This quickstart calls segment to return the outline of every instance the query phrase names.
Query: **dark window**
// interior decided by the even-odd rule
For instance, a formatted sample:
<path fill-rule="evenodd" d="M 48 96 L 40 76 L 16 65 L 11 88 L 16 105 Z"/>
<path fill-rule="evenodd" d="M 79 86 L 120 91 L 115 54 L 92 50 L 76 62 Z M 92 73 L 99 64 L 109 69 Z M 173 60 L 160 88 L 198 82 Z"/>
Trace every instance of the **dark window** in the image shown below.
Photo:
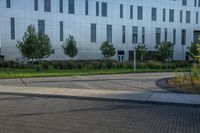
<path fill-rule="evenodd" d="M 156 28 L 156 44 L 162 43 L 161 42 L 161 28 Z"/>
<path fill-rule="evenodd" d="M 194 5 L 196 8 L 197 4 L 197 0 L 194 0 Z"/>
<path fill-rule="evenodd" d="M 166 20 L 166 9 L 163 9 L 163 22 L 167 21 Z"/>
<path fill-rule="evenodd" d="M 130 9 L 130 19 L 133 19 L 133 6 L 131 4 Z"/>
<path fill-rule="evenodd" d="M 6 0 L 6 6 L 7 8 L 11 8 L 11 0 Z"/>
<path fill-rule="evenodd" d="M 136 44 L 137 42 L 138 44 L 138 27 L 134 26 L 132 28 L 132 43 Z"/>
<path fill-rule="evenodd" d="M 198 7 L 200 7 L 200 0 L 198 0 Z"/>
<path fill-rule="evenodd" d="M 94 42 L 95 44 L 96 40 L 96 24 L 91 24 L 91 42 Z"/>
<path fill-rule="evenodd" d="M 165 28 L 164 37 L 165 42 L 167 42 L 168 38 L 168 33 L 167 28 Z"/>
<path fill-rule="evenodd" d="M 102 3 L 102 15 L 103 17 L 107 17 L 107 3 L 103 2 Z"/>
<path fill-rule="evenodd" d="M 11 39 L 14 40 L 15 38 L 15 18 L 12 17 L 11 20 L 11 24 L 10 22 L 11 26 Z"/>
<path fill-rule="evenodd" d="M 60 21 L 60 41 L 63 41 L 64 35 L 63 22 L 64 21 Z"/>
<path fill-rule="evenodd" d="M 110 43 L 112 43 L 112 25 L 107 25 L 107 41 Z"/>
<path fill-rule="evenodd" d="M 60 2 L 59 6 L 60 4 L 59 9 L 60 13 L 63 13 L 63 0 L 60 0 Z"/>
<path fill-rule="evenodd" d="M 152 17 L 151 15 L 152 21 L 156 21 L 157 17 L 157 9 L 156 8 L 152 8 Z"/>
<path fill-rule="evenodd" d="M 173 43 L 175 46 L 176 42 L 176 29 L 174 29 L 173 32 Z"/>
<path fill-rule="evenodd" d="M 51 11 L 51 0 L 44 0 L 44 11 L 49 12 Z"/>
<path fill-rule="evenodd" d="M 45 34 L 45 21 L 43 20 L 38 20 L 38 33 L 41 34 Z"/>
<path fill-rule="evenodd" d="M 68 13 L 70 14 L 74 14 L 75 12 L 75 4 L 74 0 L 68 0 Z"/>
<path fill-rule="evenodd" d="M 142 27 L 142 44 L 145 44 L 145 27 Z"/>
<path fill-rule="evenodd" d="M 34 0 L 34 10 L 37 11 L 38 11 L 38 0 Z"/>
<path fill-rule="evenodd" d="M 184 29 L 182 30 L 181 39 L 181 43 L 182 45 L 186 45 L 186 30 Z"/>
<path fill-rule="evenodd" d="M 99 2 L 96 2 L 96 16 L 99 16 Z"/>
<path fill-rule="evenodd" d="M 142 20 L 143 18 L 143 7 L 142 6 L 138 6 L 138 10 L 136 11 L 138 11 L 137 16 L 138 20 Z"/>
<path fill-rule="evenodd" d="M 196 24 L 200 23 L 199 22 L 199 12 L 196 12 Z"/>
<path fill-rule="evenodd" d="M 126 43 L 126 28 L 124 24 L 122 27 L 122 43 Z"/>
<path fill-rule="evenodd" d="M 88 0 L 85 0 L 85 15 L 88 15 L 89 11 L 88 7 L 89 9 L 88 5 L 89 7 L 88 3 L 89 5 Z"/>
<path fill-rule="evenodd" d="M 182 23 L 183 17 L 183 11 L 181 9 L 180 14 L 180 23 Z"/>
<path fill-rule="evenodd" d="M 123 4 L 120 4 L 120 18 L 123 18 Z"/>
<path fill-rule="evenodd" d="M 190 11 L 186 11 L 186 23 L 190 23 L 191 17 L 191 12 Z"/>
<path fill-rule="evenodd" d="M 187 4 L 187 0 L 182 0 L 182 5 L 186 6 Z"/>
<path fill-rule="evenodd" d="M 169 11 L 169 22 L 174 22 L 174 11 L 175 10 L 171 9 Z"/>

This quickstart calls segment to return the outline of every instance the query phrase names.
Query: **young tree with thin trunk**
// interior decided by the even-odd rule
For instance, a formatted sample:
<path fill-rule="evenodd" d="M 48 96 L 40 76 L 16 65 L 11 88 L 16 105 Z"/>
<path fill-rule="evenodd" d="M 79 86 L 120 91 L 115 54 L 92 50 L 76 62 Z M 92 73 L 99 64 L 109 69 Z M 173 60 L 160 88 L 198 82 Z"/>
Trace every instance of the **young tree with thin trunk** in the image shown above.
<path fill-rule="evenodd" d="M 70 58 L 74 58 L 78 53 L 78 50 L 76 46 L 76 42 L 73 36 L 71 35 L 69 35 L 69 36 L 65 41 L 61 47 L 63 48 L 64 52 L 64 54 L 70 57 Z"/>

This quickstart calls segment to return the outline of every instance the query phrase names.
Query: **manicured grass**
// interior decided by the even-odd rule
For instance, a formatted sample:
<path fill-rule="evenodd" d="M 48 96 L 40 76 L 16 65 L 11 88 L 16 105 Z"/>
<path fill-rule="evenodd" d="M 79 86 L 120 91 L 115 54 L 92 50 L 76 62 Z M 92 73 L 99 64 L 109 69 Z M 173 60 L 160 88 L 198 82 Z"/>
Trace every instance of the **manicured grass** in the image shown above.
<path fill-rule="evenodd" d="M 172 69 L 137 69 L 137 71 L 136 72 L 132 69 L 109 69 L 101 70 L 103 69 L 97 70 L 86 69 L 68 70 L 60 70 L 50 69 L 44 70 L 44 69 L 40 71 L 39 72 L 34 69 L 0 69 L 0 79 L 15 78 L 23 78 L 40 77 L 50 77 L 67 76 L 74 76 L 89 75 L 93 75 L 110 74 L 115 74 L 132 73 L 151 72 L 173 72 L 176 70 Z"/>

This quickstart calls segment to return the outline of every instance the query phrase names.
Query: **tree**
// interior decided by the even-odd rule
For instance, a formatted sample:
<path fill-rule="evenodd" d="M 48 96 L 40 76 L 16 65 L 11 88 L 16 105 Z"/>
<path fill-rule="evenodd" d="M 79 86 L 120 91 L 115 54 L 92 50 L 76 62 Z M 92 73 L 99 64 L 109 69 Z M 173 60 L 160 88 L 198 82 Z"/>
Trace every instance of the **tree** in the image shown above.
<path fill-rule="evenodd" d="M 50 53 L 51 54 L 52 47 L 49 36 L 48 35 L 40 34 L 37 33 L 35 29 L 34 25 L 29 25 L 25 33 L 24 34 L 22 41 L 18 41 L 16 45 L 23 57 L 28 59 L 28 60 L 30 59 L 35 60 L 33 59 L 39 60 L 49 57 Z"/>
<path fill-rule="evenodd" d="M 71 35 L 69 35 L 69 36 L 65 41 L 61 47 L 63 48 L 64 52 L 64 54 L 72 58 L 73 58 L 78 54 L 78 50 L 76 46 L 76 42 L 73 36 Z"/>
<path fill-rule="evenodd" d="M 103 54 L 104 58 L 108 58 L 113 57 L 116 53 L 116 51 L 112 43 L 111 45 L 108 41 L 104 41 L 101 46 L 100 49 L 102 53 L 102 56 Z"/>
<path fill-rule="evenodd" d="M 156 50 L 156 54 L 159 59 L 159 60 L 163 61 L 163 62 L 167 60 L 171 60 L 173 57 L 173 50 L 174 44 L 170 42 L 161 42 L 160 44 L 156 44 L 155 48 Z"/>
<path fill-rule="evenodd" d="M 141 61 L 145 60 L 144 59 L 144 55 L 147 53 L 147 49 L 145 44 L 143 44 L 139 43 L 136 48 L 136 52 L 140 57 Z"/>
<path fill-rule="evenodd" d="M 192 43 L 191 47 L 189 47 L 189 51 L 188 52 L 191 57 L 196 61 L 196 57 L 199 56 L 200 52 L 199 54 L 199 49 L 200 45 L 197 41 L 196 43 Z"/>

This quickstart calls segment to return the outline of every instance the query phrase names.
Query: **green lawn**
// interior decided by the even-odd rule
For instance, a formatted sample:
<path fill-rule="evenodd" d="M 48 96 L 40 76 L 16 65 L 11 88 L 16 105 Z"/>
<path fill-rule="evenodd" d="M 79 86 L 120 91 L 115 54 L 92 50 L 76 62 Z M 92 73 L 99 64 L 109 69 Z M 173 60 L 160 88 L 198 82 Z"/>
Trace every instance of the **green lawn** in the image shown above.
<path fill-rule="evenodd" d="M 148 72 L 173 72 L 176 70 L 172 69 L 166 69 L 168 70 L 160 69 L 139 69 L 135 72 L 132 70 L 134 69 L 116 69 L 94 70 L 87 69 L 69 70 L 59 70 L 51 69 L 43 70 L 39 71 L 39 72 L 34 69 L 0 69 L 0 79 L 13 78 L 23 78 L 40 77 L 50 77 L 67 76 L 75 76 L 88 75 L 92 75 L 109 74 L 117 74 L 130 73 Z"/>

